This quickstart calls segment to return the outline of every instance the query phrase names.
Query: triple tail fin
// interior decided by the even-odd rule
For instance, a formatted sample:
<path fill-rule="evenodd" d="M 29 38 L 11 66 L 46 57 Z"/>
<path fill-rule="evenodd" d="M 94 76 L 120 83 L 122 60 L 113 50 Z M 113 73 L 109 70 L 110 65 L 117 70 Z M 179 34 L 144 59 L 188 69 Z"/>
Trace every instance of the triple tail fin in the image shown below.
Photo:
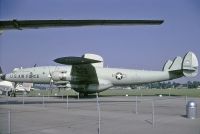
<path fill-rule="evenodd" d="M 187 77 L 193 77 L 197 75 L 198 73 L 198 60 L 196 56 L 193 52 L 188 52 L 184 57 L 183 59 L 180 57 L 179 56 L 174 59 L 173 62 L 170 60 L 168 60 L 165 64 L 163 68 L 163 71 L 167 71 L 172 72 L 178 74 L 182 73 L 181 74 Z"/>

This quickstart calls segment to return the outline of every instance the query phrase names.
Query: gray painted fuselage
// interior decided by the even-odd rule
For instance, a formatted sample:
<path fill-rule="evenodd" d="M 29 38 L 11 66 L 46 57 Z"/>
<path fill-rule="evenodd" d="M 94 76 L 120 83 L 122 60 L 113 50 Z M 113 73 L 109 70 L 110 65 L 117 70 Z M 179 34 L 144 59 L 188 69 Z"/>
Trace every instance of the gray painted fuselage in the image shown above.
<path fill-rule="evenodd" d="M 179 75 L 173 74 L 167 71 L 151 71 L 139 70 L 127 69 L 111 68 L 107 68 L 95 67 L 96 75 L 99 81 L 103 80 L 103 85 L 106 80 L 110 85 L 109 88 L 113 86 L 126 85 L 131 85 L 138 84 L 155 82 L 169 80 L 181 77 L 184 75 Z M 72 66 L 44 66 L 42 67 L 37 67 L 21 69 L 18 70 L 9 74 L 6 74 L 6 80 L 12 81 L 15 82 L 24 82 L 49 84 L 51 79 L 50 74 L 50 72 L 66 72 L 67 76 L 68 77 L 64 80 L 74 84 L 80 84 L 80 81 L 76 81 L 76 78 L 81 76 L 75 76 L 71 74 Z M 96 82 L 92 83 L 89 84 L 99 84 L 99 82 L 95 83 Z M 118 78 L 117 73 L 121 73 L 120 74 Z"/>

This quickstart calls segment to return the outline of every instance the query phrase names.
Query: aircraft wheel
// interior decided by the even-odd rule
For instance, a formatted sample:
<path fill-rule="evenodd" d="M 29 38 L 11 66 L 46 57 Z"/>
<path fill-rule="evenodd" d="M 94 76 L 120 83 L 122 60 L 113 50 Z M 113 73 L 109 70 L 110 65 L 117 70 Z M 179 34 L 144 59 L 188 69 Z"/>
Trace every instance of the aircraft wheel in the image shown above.
<path fill-rule="evenodd" d="M 9 95 L 12 97 L 16 97 L 16 93 L 13 92 Z"/>
<path fill-rule="evenodd" d="M 11 92 L 9 90 L 7 93 L 7 96 L 11 96 Z"/>
<path fill-rule="evenodd" d="M 84 97 L 87 97 L 89 95 L 86 93 L 84 93 Z"/>
<path fill-rule="evenodd" d="M 87 97 L 89 95 L 86 93 L 79 93 L 80 97 Z"/>

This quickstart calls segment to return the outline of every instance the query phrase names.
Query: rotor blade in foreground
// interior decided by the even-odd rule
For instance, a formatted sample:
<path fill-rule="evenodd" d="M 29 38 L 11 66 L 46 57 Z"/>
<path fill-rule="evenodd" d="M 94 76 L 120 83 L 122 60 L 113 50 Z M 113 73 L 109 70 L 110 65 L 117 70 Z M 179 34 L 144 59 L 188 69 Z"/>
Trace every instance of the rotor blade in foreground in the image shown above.
<path fill-rule="evenodd" d="M 44 28 L 55 27 L 70 27 L 89 26 L 109 26 L 134 25 L 159 25 L 163 23 L 165 21 L 163 20 L 7 20 L 5 21 L 0 21 L 0 29 L 3 30 L 16 29 L 20 30 L 25 29 Z"/>

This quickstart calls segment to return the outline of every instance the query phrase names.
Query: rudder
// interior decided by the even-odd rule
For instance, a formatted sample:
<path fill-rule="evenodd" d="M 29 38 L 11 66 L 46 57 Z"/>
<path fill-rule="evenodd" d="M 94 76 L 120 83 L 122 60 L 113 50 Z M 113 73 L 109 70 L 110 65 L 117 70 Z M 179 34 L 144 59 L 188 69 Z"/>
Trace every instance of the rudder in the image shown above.
<path fill-rule="evenodd" d="M 184 56 L 182 64 L 182 68 L 184 76 L 191 77 L 193 77 L 197 75 L 198 73 L 198 60 L 196 56 L 193 52 L 189 52 Z"/>

